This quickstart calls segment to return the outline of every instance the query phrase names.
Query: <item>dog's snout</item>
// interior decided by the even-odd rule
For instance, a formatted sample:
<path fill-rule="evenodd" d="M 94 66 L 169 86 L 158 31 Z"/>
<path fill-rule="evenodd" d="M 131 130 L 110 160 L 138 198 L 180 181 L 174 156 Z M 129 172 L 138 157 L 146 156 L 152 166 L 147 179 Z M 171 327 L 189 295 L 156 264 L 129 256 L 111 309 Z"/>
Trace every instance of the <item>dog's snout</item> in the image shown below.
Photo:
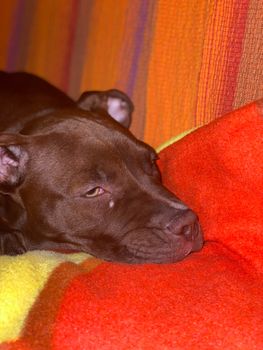
<path fill-rule="evenodd" d="M 197 236 L 199 232 L 199 226 L 198 219 L 196 215 L 192 210 L 188 209 L 189 210 L 183 210 L 178 213 L 167 223 L 166 228 L 167 231 L 175 235 L 183 235 L 186 239 L 190 241 L 194 240 Z"/>

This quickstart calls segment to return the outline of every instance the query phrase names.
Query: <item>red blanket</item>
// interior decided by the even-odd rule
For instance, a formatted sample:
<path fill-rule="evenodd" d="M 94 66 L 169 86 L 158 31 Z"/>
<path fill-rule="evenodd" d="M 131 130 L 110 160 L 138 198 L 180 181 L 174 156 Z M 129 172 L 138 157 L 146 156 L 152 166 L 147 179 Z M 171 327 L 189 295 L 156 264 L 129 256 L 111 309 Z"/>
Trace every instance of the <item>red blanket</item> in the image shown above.
<path fill-rule="evenodd" d="M 197 212 L 204 230 L 206 243 L 202 251 L 191 255 L 181 262 L 167 265 L 131 265 L 108 263 L 93 259 L 85 259 L 79 264 L 65 261 L 56 265 L 29 309 L 17 338 L 1 344 L 0 349 L 104 350 L 121 349 L 151 350 L 159 349 L 184 350 L 227 349 L 258 350 L 263 348 L 263 285 L 262 280 L 263 260 L 262 256 L 263 236 L 263 107 L 257 102 L 223 117 L 196 131 L 161 151 L 159 160 L 165 184 Z"/>

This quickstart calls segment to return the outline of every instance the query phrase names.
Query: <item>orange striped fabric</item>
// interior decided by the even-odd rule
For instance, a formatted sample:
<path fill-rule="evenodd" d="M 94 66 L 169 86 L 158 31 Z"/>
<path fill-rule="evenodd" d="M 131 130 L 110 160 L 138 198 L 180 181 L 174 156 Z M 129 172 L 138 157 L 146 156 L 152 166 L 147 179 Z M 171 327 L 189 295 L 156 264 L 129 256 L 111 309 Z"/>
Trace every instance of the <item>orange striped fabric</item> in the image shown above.
<path fill-rule="evenodd" d="M 132 130 L 137 136 L 156 146 L 173 136 L 192 127 L 202 125 L 217 117 L 257 98 L 261 97 L 263 76 L 261 64 L 263 56 L 263 38 L 262 34 L 263 4 L 261 0 L 202 0 L 198 1 L 166 0 L 147 1 L 135 0 L 89 0 L 51 0 L 41 1 L 12 0 L 1 2 L 0 61 L 0 68 L 6 70 L 26 70 L 42 76 L 61 88 L 75 98 L 85 89 L 103 89 L 115 87 L 125 90 L 134 100 L 136 108 Z"/>

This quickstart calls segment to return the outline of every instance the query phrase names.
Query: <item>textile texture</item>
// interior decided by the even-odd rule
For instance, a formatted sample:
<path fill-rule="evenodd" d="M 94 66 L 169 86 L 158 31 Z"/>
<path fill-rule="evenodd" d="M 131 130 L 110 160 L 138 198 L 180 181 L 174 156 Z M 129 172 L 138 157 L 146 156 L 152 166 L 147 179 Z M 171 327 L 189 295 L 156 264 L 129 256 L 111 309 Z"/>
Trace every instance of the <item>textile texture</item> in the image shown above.
<path fill-rule="evenodd" d="M 126 91 L 134 101 L 136 107 L 132 129 L 136 136 L 156 146 L 169 138 L 193 127 L 202 125 L 240 106 L 262 97 L 263 83 L 263 38 L 262 34 L 263 12 L 263 2 L 259 0 L 202 0 L 196 1 L 174 0 L 119 0 L 116 7 L 116 0 L 2 0 L 0 15 L 1 24 L 0 39 L 0 69 L 11 70 L 24 70 L 40 75 L 75 97 L 85 90 L 101 90 L 115 87 Z"/>
<path fill-rule="evenodd" d="M 206 244 L 200 252 L 191 254 L 184 260 L 175 264 L 151 265 L 130 265 L 104 262 L 82 254 L 62 254 L 51 252 L 31 252 L 15 257 L 0 257 L 0 349 L 9 350 L 62 350 L 118 349 L 151 350 L 164 349 L 171 350 L 236 349 L 261 350 L 263 341 L 263 223 L 262 219 L 263 205 L 263 104 L 253 103 L 212 122 L 160 151 L 160 164 L 164 183 L 198 213 L 204 232 Z"/>
<path fill-rule="evenodd" d="M 1 0 L 0 69 L 11 71 L 23 70 L 40 75 L 76 99 L 83 90 L 102 90 L 115 87 L 127 92 L 135 103 L 135 110 L 132 129 L 136 136 L 156 147 L 171 137 L 197 127 L 201 127 L 179 140 L 162 149 L 159 162 L 164 183 L 198 213 L 203 228 L 206 243 L 202 250 L 175 264 L 155 265 L 129 265 L 104 262 L 84 254 L 65 254 L 54 252 L 36 251 L 15 257 L 0 256 L 0 350 L 110 350 L 115 349 L 122 350 L 211 350 L 261 350 L 263 342 L 263 259 L 262 189 L 263 185 L 263 121 L 262 102 L 252 102 L 263 96 L 263 38 L 262 34 L 263 4 L 262 0 L 202 0 L 196 1 L 174 0 Z"/>

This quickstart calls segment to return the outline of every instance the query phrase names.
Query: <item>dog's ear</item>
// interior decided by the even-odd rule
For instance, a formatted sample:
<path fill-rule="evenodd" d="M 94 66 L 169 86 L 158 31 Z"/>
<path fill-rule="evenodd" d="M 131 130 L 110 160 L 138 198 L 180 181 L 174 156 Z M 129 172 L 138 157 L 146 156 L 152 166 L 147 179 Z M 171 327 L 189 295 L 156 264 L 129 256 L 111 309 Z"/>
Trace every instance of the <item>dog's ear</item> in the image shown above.
<path fill-rule="evenodd" d="M 92 111 L 96 111 L 103 110 L 107 112 L 110 116 L 124 126 L 124 127 L 129 128 L 131 121 L 131 116 L 134 109 L 133 103 L 128 96 L 124 93 L 115 89 L 104 91 L 92 91 L 84 92 L 80 97 L 77 103 L 79 107 L 85 110 Z"/>
<path fill-rule="evenodd" d="M 0 191 L 5 193 L 12 192 L 16 186 L 17 186 L 23 181 L 28 160 L 28 154 L 25 148 L 25 145 L 28 141 L 26 136 L 19 135 L 13 134 L 0 134 Z"/>

